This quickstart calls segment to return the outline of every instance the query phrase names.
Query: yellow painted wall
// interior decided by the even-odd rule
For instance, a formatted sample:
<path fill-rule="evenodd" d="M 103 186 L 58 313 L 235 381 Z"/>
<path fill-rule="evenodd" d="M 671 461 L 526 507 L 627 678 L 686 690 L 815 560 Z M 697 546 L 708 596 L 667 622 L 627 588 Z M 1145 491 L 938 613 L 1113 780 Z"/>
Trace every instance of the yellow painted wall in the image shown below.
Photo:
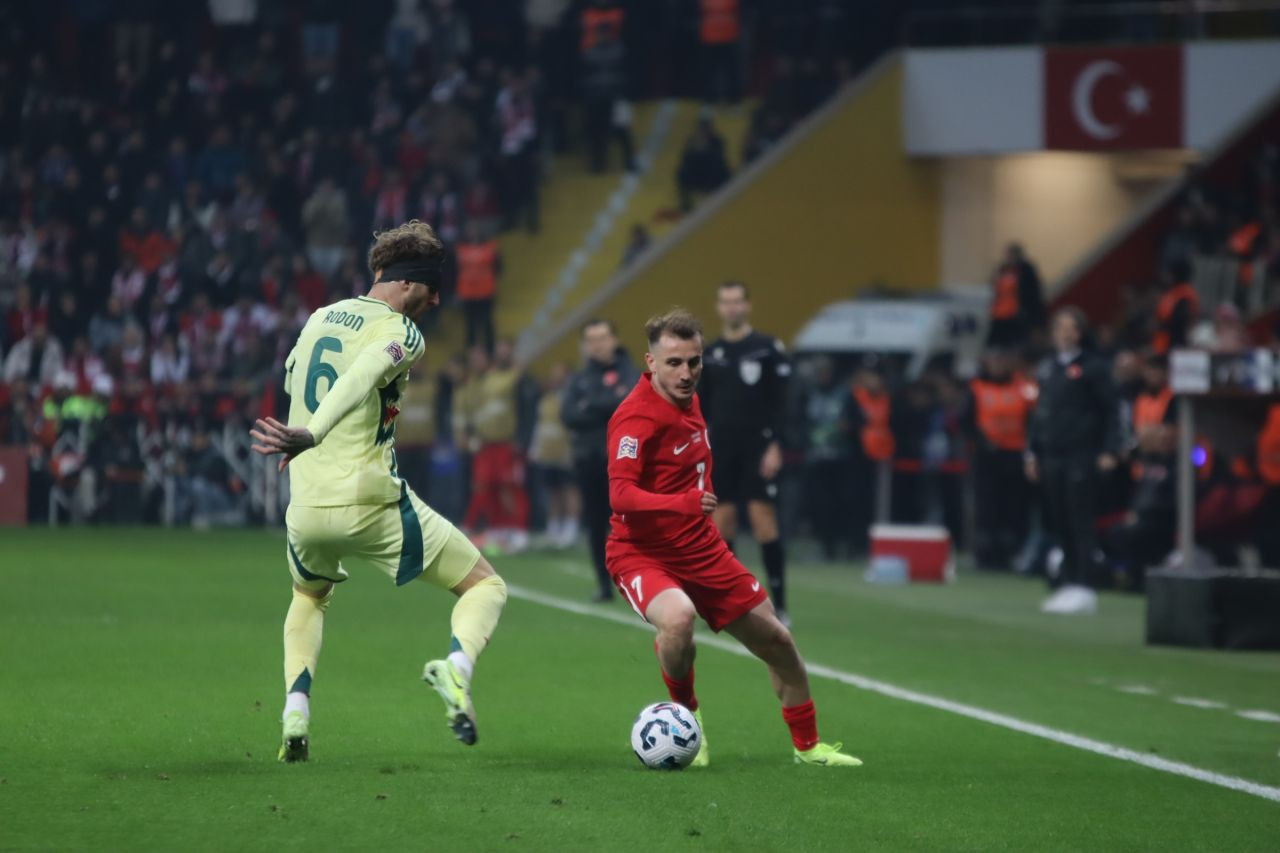
<path fill-rule="evenodd" d="M 1062 152 L 1035 152 L 991 157 L 952 158 L 941 161 L 941 282 L 945 284 L 972 284 L 986 282 L 1009 242 L 1020 241 L 1048 284 L 1059 279 L 1125 221 L 1146 201 L 1181 176 L 1189 160 L 1186 154 L 1125 154 Z"/>
<path fill-rule="evenodd" d="M 937 164 L 907 159 L 901 142 L 901 62 L 896 60 L 884 66 L 876 78 L 785 155 L 759 175 L 731 201 L 646 270 L 598 312 L 617 321 L 624 342 L 636 355 L 643 351 L 642 328 L 647 316 L 678 303 L 698 312 L 715 334 L 714 297 L 716 283 L 731 277 L 751 285 L 757 327 L 788 340 L 820 307 L 876 282 L 921 289 L 937 287 L 939 279 L 939 189 Z M 576 334 L 565 335 L 539 362 L 578 359 Z"/>

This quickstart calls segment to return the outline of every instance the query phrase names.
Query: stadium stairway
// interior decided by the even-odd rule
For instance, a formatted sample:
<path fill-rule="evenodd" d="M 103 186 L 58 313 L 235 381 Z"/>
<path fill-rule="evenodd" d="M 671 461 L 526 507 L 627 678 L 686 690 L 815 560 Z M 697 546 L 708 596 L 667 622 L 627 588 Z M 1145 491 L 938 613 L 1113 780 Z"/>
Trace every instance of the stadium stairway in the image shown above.
<path fill-rule="evenodd" d="M 786 340 L 822 306 L 877 282 L 922 289 L 936 287 L 939 273 L 939 197 L 936 167 L 928 161 L 908 159 L 903 149 L 901 126 L 901 59 L 894 53 L 878 62 L 797 127 L 779 145 L 738 174 L 628 268 L 606 279 L 586 276 L 572 298 L 559 305 L 544 305 L 521 337 L 520 356 L 542 366 L 558 360 L 577 361 L 576 330 L 583 319 L 596 313 L 616 320 L 625 346 L 641 352 L 643 318 L 672 304 L 683 304 L 713 323 L 714 286 L 724 279 L 737 278 L 751 285 L 758 323 Z M 662 192 L 671 197 L 676 159 L 655 165 Z M 673 132 L 664 154 L 677 158 L 686 132 Z M 616 265 L 620 248 L 601 253 Z M 696 112 L 682 117 L 692 125 Z"/>
<path fill-rule="evenodd" d="M 701 106 L 696 101 L 655 101 L 635 105 L 633 139 L 638 167 L 636 174 L 621 171 L 617 146 L 610 148 L 610 169 L 602 174 L 591 173 L 580 150 L 550 158 L 540 188 L 540 230 L 534 235 L 520 226 L 498 236 L 504 267 L 495 314 L 498 334 L 517 336 L 532 328 L 546 326 L 556 314 L 563 314 L 584 302 L 598 284 L 607 280 L 618 270 L 633 224 L 644 224 L 655 242 L 679 223 L 675 176 L 684 145 L 700 116 Z M 457 306 L 446 308 L 428 334 L 430 371 L 464 347 L 463 319 Z M 718 110 L 714 115 L 715 126 L 725 141 L 730 167 L 736 170 L 748 128 L 750 110 L 746 107 Z"/>

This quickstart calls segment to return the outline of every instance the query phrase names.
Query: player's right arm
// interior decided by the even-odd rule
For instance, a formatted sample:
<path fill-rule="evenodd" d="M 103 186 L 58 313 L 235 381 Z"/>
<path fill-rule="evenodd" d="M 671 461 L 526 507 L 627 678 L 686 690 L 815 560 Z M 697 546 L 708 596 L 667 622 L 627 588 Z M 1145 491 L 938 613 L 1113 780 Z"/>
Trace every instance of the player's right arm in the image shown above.
<path fill-rule="evenodd" d="M 279 469 L 284 468 L 294 456 L 322 443 L 331 430 L 358 405 L 372 390 L 384 387 L 423 355 L 425 348 L 421 334 L 407 330 L 409 325 L 400 319 L 384 322 L 348 368 L 334 381 L 305 427 L 286 425 L 273 418 L 258 419 L 251 433 L 256 442 L 252 449 L 263 455 L 285 454 Z"/>
<path fill-rule="evenodd" d="M 661 494 L 645 490 L 639 484 L 644 467 L 644 453 L 657 451 L 654 423 L 647 418 L 629 415 L 611 421 L 607 438 L 610 506 L 616 513 L 669 513 L 681 515 L 704 515 L 713 511 L 717 503 L 715 495 L 697 488 L 674 494 Z"/>

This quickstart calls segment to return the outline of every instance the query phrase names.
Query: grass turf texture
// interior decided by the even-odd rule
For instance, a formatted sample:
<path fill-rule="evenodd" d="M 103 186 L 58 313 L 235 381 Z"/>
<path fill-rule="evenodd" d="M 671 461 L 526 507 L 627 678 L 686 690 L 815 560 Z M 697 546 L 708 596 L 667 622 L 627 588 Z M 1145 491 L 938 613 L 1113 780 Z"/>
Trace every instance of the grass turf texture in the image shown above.
<path fill-rule="evenodd" d="M 844 741 L 867 765 L 850 771 L 798 767 L 761 664 L 707 647 L 699 656 L 698 684 L 714 758 L 710 771 L 664 774 L 644 770 L 628 750 L 628 728 L 638 708 L 665 697 L 646 633 L 514 598 L 476 676 L 480 744 L 470 750 L 452 741 L 436 697 L 417 679 L 423 661 L 446 651 L 450 597 L 421 583 L 395 590 L 383 577 L 359 574 L 340 588 L 326 620 L 325 645 L 313 691 L 312 762 L 288 767 L 275 762 L 282 695 L 279 632 L 289 596 L 282 534 L 262 531 L 8 530 L 0 532 L 0 625 L 0 849 L 268 850 L 305 845 L 311 849 L 552 850 L 1274 850 L 1280 841 L 1280 804 L 818 679 L 813 684 L 824 738 Z M 1280 785 L 1280 726 L 1171 702 L 1173 696 L 1211 698 L 1235 708 L 1280 711 L 1280 654 L 1229 654 L 1145 647 L 1139 599 L 1105 597 L 1097 618 L 1054 619 L 1035 612 L 1042 588 L 1025 580 L 969 574 L 950 587 L 870 587 L 850 568 L 796 566 L 791 607 L 802 652 L 816 662 L 1268 785 Z M 592 589 L 582 556 L 571 554 L 499 559 L 498 568 L 513 584 L 582 601 Z M 1149 685 L 1158 695 L 1132 695 L 1117 687 Z"/>

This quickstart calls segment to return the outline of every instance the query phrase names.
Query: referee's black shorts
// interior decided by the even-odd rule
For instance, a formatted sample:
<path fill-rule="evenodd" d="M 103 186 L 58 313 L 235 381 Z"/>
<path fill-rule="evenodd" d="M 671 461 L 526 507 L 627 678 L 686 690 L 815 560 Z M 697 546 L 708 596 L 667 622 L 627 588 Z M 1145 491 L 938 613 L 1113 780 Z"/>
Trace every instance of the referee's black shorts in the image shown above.
<path fill-rule="evenodd" d="M 775 502 L 777 495 L 776 480 L 766 480 L 760 476 L 760 463 L 770 441 L 761 434 L 722 432 L 711 435 L 711 448 L 713 461 L 712 478 L 716 496 L 721 504 L 736 504 L 747 501 Z"/>

